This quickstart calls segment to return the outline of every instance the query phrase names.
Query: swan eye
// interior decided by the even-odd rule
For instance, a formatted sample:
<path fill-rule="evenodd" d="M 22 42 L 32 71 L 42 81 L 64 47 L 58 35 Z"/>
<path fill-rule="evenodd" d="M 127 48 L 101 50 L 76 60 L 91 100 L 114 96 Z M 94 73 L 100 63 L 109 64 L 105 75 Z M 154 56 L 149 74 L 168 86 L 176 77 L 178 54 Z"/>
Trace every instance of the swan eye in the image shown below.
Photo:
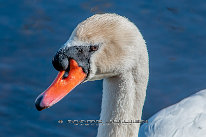
<path fill-rule="evenodd" d="M 98 50 L 98 46 L 94 45 L 96 46 L 90 46 L 90 51 L 97 51 Z"/>

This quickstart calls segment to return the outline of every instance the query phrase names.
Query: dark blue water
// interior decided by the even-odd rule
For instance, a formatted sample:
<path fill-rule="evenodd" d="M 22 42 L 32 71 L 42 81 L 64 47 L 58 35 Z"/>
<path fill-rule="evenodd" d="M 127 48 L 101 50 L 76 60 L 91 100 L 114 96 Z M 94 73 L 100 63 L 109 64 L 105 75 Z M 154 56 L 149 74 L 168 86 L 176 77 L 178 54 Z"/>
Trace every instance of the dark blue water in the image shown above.
<path fill-rule="evenodd" d="M 51 64 L 51 60 L 55 52 L 66 42 L 75 26 L 81 21 L 95 13 L 108 12 L 114 12 L 127 17 L 137 25 L 141 31 L 147 43 L 150 59 L 150 77 L 145 106 L 143 112 L 143 119 L 147 119 L 159 110 L 177 102 L 186 97 L 202 89 L 206 88 L 206 32 L 206 2 L 203 0 L 176 0 L 165 2 L 158 0 L 132 1 L 123 1 L 117 0 L 113 1 L 99 0 L 20 0 L 16 1 L 8 0 L 0 0 L 0 136 L 10 136 L 15 137 L 30 136 L 35 137 L 44 136 L 57 137 L 55 136 L 84 137 L 91 137 L 96 136 L 97 130 L 97 126 L 73 126 L 58 124 L 57 120 L 80 119 L 99 119 L 102 90 L 102 81 L 90 82 L 80 85 L 61 101 L 49 109 L 39 112 L 35 109 L 34 102 L 37 96 L 47 88 L 53 80 L 57 74 Z"/>

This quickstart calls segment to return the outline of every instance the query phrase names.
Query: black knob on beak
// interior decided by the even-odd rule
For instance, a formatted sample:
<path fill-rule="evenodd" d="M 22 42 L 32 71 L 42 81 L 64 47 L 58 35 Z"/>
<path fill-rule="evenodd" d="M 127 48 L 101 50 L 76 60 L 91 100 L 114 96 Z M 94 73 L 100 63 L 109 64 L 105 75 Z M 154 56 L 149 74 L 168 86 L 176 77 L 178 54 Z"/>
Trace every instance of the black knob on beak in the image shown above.
<path fill-rule="evenodd" d="M 67 69 L 69 65 L 68 57 L 65 55 L 60 51 L 56 53 L 52 61 L 52 63 L 54 67 L 57 71 L 62 71 Z"/>

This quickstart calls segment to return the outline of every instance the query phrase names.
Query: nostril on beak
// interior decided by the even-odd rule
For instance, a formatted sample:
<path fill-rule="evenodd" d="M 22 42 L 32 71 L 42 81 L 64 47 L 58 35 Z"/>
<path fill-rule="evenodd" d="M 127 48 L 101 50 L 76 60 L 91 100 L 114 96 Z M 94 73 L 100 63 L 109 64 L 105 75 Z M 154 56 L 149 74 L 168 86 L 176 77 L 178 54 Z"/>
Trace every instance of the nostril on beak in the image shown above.
<path fill-rule="evenodd" d="M 65 71 L 65 72 L 62 79 L 64 79 L 68 77 L 69 73 L 70 72 Z"/>
<path fill-rule="evenodd" d="M 46 108 L 47 107 L 43 107 L 40 105 L 43 98 L 42 94 L 41 96 L 36 99 L 35 104 L 37 110 L 40 111 Z"/>

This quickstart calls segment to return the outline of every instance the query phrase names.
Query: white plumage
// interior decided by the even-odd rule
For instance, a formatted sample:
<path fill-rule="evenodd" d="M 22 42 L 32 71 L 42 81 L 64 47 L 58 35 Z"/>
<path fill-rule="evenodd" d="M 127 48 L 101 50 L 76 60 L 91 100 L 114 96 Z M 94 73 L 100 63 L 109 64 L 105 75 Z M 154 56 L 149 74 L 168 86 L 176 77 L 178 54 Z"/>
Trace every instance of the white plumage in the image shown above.
<path fill-rule="evenodd" d="M 65 45 L 68 46 L 94 44 L 101 43 L 102 45 L 99 51 L 91 57 L 91 63 L 90 74 L 88 78 L 89 81 L 93 80 L 104 79 L 103 86 L 102 111 L 101 109 L 100 119 L 104 121 L 115 120 L 132 120 L 141 119 L 143 105 L 145 100 L 146 90 L 149 74 L 149 66 L 147 48 L 144 39 L 136 26 L 127 19 L 115 14 L 102 14 L 100 15 L 95 15 L 91 17 L 79 24 L 72 34 L 69 40 Z M 158 113 L 149 119 L 149 123 L 144 124 L 140 129 L 139 136 L 142 137 L 202 137 L 206 136 L 206 90 L 203 90 L 189 97 L 174 105 L 162 110 Z M 138 137 L 139 124 L 125 125 L 117 125 L 113 124 L 105 126 L 101 125 L 99 126 L 97 136 L 100 137 Z"/>
<path fill-rule="evenodd" d="M 139 133 L 139 137 L 205 137 L 206 135 L 206 90 L 202 90 L 193 95 L 189 97 L 184 99 L 178 103 L 168 107 L 162 110 L 153 116 L 148 120 L 148 123 L 143 124 L 140 129 Z"/>
<path fill-rule="evenodd" d="M 111 120 L 140 120 L 142 115 L 142 111 L 145 98 L 149 74 L 149 66 L 147 48 L 144 39 L 136 26 L 126 18 L 115 14 L 97 14 L 80 23 L 73 32 L 70 38 L 65 45 L 65 47 L 78 46 L 100 45 L 100 49 L 91 56 L 90 61 L 90 72 L 87 78 L 87 81 L 91 81 L 95 80 L 104 79 L 103 86 L 102 108 L 100 116 L 100 119 L 105 122 Z M 206 136 L 206 90 L 203 90 L 189 97 L 174 105 L 162 110 L 158 113 L 149 119 L 149 123 L 143 125 L 140 130 L 139 137 L 201 137 Z M 139 124 L 123 125 L 112 124 L 110 125 L 99 125 L 97 136 L 100 137 L 138 137 Z"/>

